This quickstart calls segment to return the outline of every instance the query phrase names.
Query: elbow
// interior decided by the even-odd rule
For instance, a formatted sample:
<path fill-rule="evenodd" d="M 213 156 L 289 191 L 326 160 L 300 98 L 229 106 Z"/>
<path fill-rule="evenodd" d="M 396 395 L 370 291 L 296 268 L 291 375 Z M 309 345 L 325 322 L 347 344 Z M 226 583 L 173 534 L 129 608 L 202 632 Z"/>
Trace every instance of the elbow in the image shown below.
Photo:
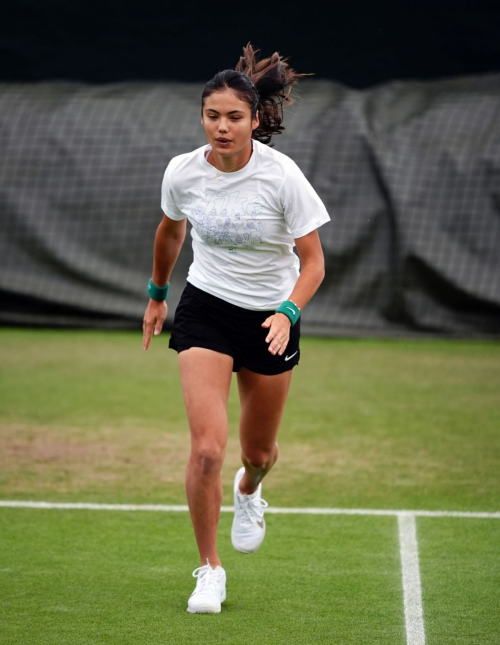
<path fill-rule="evenodd" d="M 311 280 L 316 284 L 317 288 L 322 283 L 325 277 L 325 266 L 324 259 L 323 258 L 319 259 L 316 259 L 307 263 L 304 263 L 301 269 L 301 274 L 306 274 L 309 276 L 309 280 Z"/>
<path fill-rule="evenodd" d="M 322 283 L 324 279 L 326 274 L 325 269 L 325 264 L 323 258 L 320 263 L 318 263 L 316 270 L 318 284 L 318 288 L 321 283 Z"/>
<path fill-rule="evenodd" d="M 320 281 L 319 279 L 320 284 L 322 283 L 326 275 L 325 265 L 324 260 L 323 260 L 321 264 L 319 272 L 320 276 Z"/>

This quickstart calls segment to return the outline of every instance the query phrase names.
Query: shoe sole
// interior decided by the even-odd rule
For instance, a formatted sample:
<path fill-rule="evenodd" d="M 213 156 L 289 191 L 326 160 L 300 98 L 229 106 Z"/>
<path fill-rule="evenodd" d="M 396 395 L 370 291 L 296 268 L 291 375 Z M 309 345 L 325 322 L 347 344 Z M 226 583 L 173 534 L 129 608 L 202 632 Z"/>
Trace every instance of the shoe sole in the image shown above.
<path fill-rule="evenodd" d="M 243 550 L 243 549 L 236 546 L 235 545 L 233 540 L 233 547 L 239 552 L 243 554 L 250 554 L 254 553 L 258 550 L 262 543 L 262 542 L 255 548 L 251 550 Z"/>
<path fill-rule="evenodd" d="M 214 614 L 221 613 L 221 608 L 214 609 L 211 607 L 205 607 L 201 607 L 196 609 L 192 609 L 188 607 L 187 610 L 189 613 L 196 614 Z"/>
<path fill-rule="evenodd" d="M 204 614 L 215 614 L 221 612 L 221 605 L 218 605 L 218 607 L 214 608 L 213 605 L 205 605 L 201 604 L 197 609 L 193 609 L 188 606 L 187 611 L 193 614 L 197 613 Z M 226 593 L 224 589 L 223 595 L 221 599 L 222 604 L 226 599 Z"/>

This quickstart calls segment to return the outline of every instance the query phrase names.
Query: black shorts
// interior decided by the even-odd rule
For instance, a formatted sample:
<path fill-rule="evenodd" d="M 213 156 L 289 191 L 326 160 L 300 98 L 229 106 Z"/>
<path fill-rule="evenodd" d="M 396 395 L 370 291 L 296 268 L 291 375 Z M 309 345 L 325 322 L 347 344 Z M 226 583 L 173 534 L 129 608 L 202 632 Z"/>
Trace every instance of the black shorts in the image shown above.
<path fill-rule="evenodd" d="M 177 307 L 169 347 L 179 352 L 194 347 L 201 347 L 230 355 L 233 359 L 233 371 L 237 372 L 243 367 L 260 374 L 273 375 L 288 371 L 298 364 L 300 356 L 299 342 L 300 334 L 300 318 L 290 330 L 290 338 L 285 352 L 281 356 L 271 354 L 268 350 L 269 344 L 265 340 L 270 329 L 260 326 L 274 311 L 255 311 L 242 308 L 229 303 L 187 283 Z"/>

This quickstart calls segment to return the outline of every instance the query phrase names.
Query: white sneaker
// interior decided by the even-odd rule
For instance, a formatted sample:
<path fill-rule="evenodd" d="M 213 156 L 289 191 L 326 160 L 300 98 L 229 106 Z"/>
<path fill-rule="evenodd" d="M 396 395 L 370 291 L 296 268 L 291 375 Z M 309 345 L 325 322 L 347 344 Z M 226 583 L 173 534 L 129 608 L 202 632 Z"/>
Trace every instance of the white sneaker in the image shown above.
<path fill-rule="evenodd" d="M 245 470 L 242 466 L 236 474 L 234 482 L 234 501 L 235 513 L 233 521 L 231 535 L 232 543 L 235 549 L 243 553 L 251 553 L 257 550 L 264 539 L 266 528 L 264 517 L 264 508 L 268 506 L 267 502 L 261 498 L 262 484 L 259 484 L 258 488 L 252 495 L 244 495 L 239 490 L 239 484 L 244 474 Z"/>
<path fill-rule="evenodd" d="M 221 604 L 226 598 L 226 574 L 224 569 L 219 565 L 213 570 L 207 559 L 207 564 L 194 570 L 192 575 L 197 579 L 196 587 L 189 599 L 187 611 L 191 613 L 221 613 Z"/>

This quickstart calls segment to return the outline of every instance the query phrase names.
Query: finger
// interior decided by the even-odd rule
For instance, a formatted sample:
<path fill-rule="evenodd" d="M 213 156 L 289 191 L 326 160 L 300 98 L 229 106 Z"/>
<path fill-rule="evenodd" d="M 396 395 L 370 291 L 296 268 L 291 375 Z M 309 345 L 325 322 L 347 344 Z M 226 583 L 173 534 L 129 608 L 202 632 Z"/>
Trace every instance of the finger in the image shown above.
<path fill-rule="evenodd" d="M 288 344 L 288 340 L 285 340 L 283 344 L 281 346 L 278 353 L 280 356 L 283 355 L 286 349 Z"/>
<path fill-rule="evenodd" d="M 269 335 L 267 336 L 271 338 L 270 347 L 269 349 L 274 353 L 281 351 L 281 353 L 284 351 L 288 343 L 290 335 L 289 328 L 284 328 L 281 323 L 281 319 L 277 318 L 272 326 Z"/>
<path fill-rule="evenodd" d="M 263 322 L 261 326 L 264 327 L 270 327 L 271 325 L 273 316 L 270 316 Z"/>
<path fill-rule="evenodd" d="M 288 339 L 286 338 L 284 339 L 279 339 L 281 340 L 276 339 L 271 343 L 269 347 L 269 351 L 274 354 L 278 353 L 280 356 L 284 352 L 286 348 L 288 343 Z"/>
<path fill-rule="evenodd" d="M 269 350 L 274 354 L 281 350 L 281 349 L 285 349 L 289 339 L 289 334 L 282 329 L 278 328 L 270 344 Z"/>
<path fill-rule="evenodd" d="M 154 322 L 146 322 L 145 320 L 144 326 L 143 347 L 144 350 L 147 350 L 149 346 L 153 331 L 154 326 Z"/>
<path fill-rule="evenodd" d="M 160 310 L 156 317 L 154 325 L 154 335 L 156 336 L 160 334 L 163 328 L 163 324 L 167 316 L 167 307 L 165 302 L 164 305 Z"/>
<path fill-rule="evenodd" d="M 281 332 L 277 326 L 273 325 L 272 325 L 268 335 L 266 339 L 266 342 L 270 342 L 274 346 L 281 341 L 284 337 L 283 333 Z"/>
<path fill-rule="evenodd" d="M 278 330 L 277 326 L 273 324 L 275 319 L 274 316 L 270 316 L 265 322 L 262 326 L 270 327 L 269 332 L 265 340 L 265 342 L 269 342 L 275 337 Z"/>
<path fill-rule="evenodd" d="M 278 318 L 272 317 L 271 326 L 268 334 L 265 340 L 269 342 L 273 340 L 281 340 L 289 336 L 289 331 L 280 324 L 280 319 Z"/>

